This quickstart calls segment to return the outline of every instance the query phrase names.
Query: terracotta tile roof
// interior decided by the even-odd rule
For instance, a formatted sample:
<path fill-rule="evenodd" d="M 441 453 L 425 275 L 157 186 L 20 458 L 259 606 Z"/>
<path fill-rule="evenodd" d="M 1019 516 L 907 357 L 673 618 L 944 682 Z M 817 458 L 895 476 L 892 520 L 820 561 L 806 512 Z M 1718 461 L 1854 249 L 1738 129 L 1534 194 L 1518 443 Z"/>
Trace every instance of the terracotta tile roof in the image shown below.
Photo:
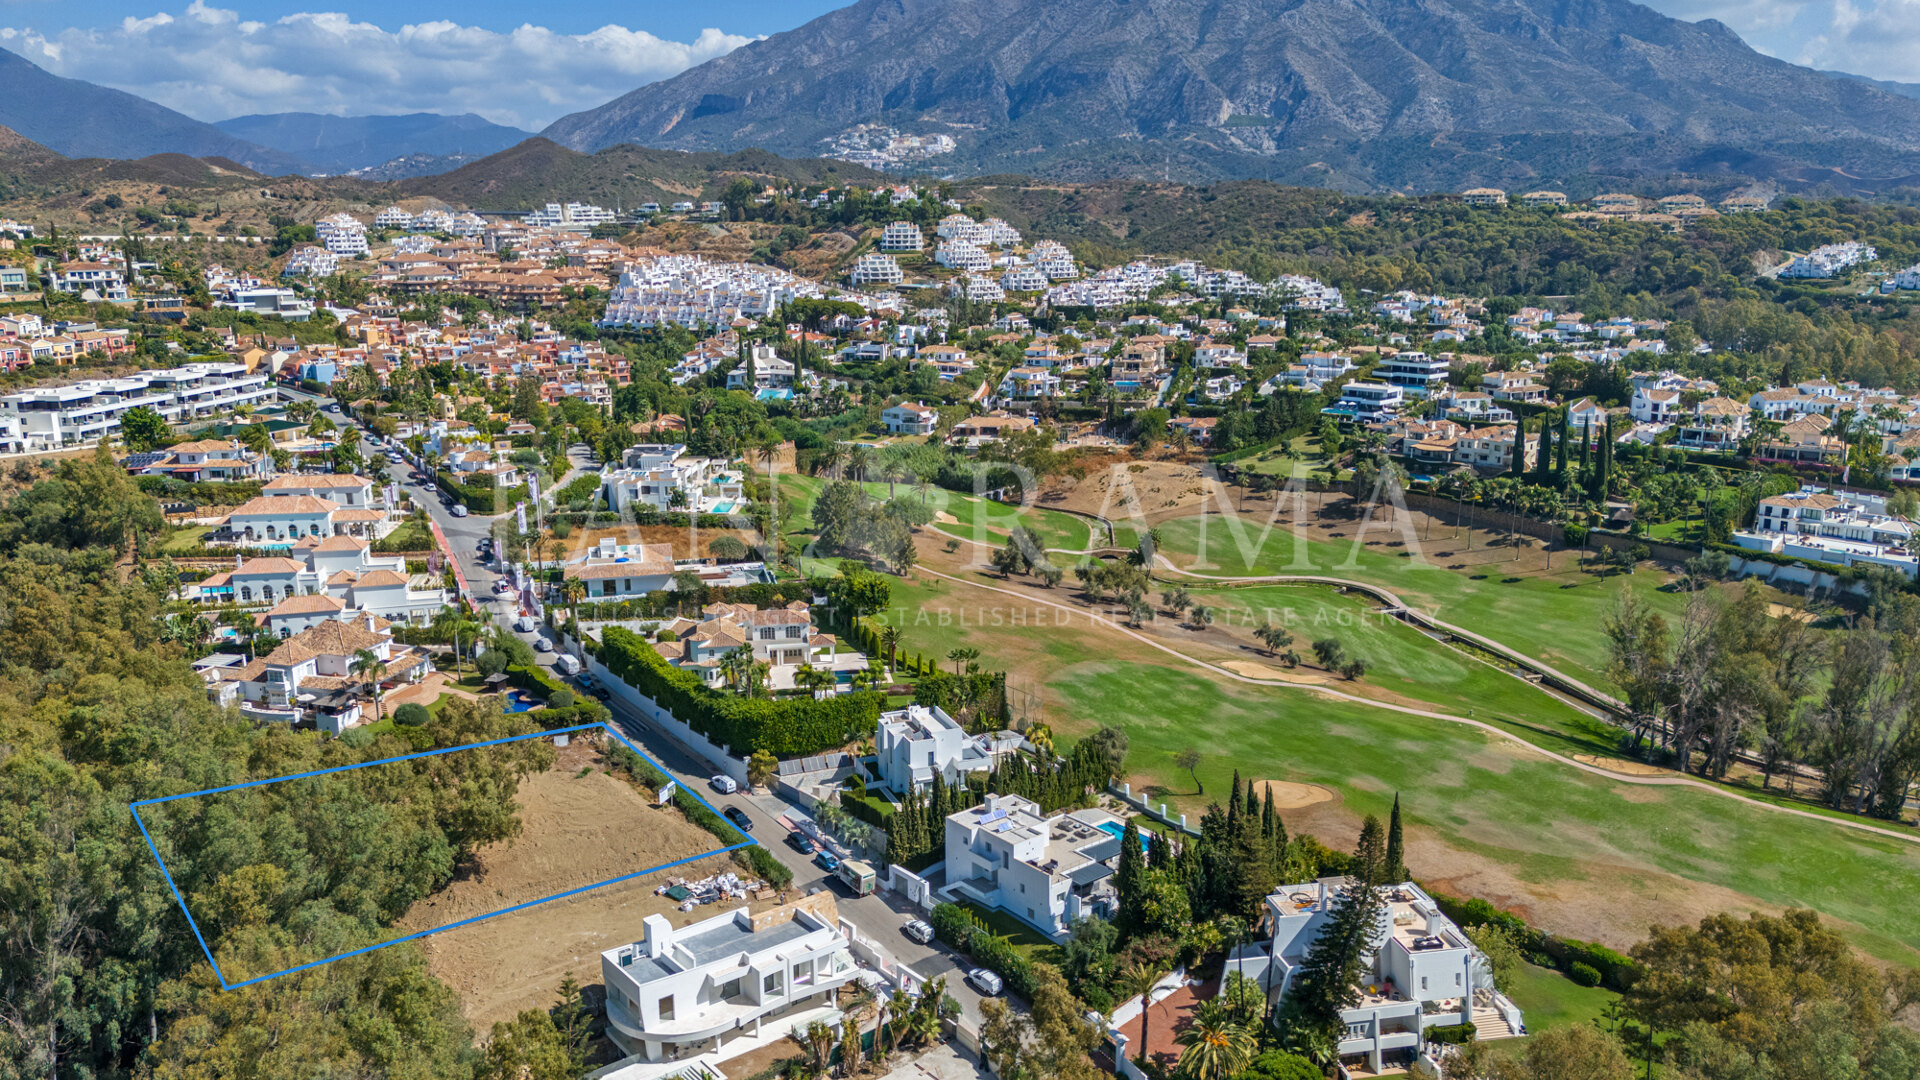
<path fill-rule="evenodd" d="M 328 500 L 309 495 L 290 496 L 260 496 L 245 503 L 231 512 L 229 517 L 322 513 L 332 513 L 339 510 L 338 505 Z"/>
<path fill-rule="evenodd" d="M 356 508 L 337 509 L 333 520 L 337 522 L 379 522 L 385 520 L 385 514 L 376 510 Z"/>
<path fill-rule="evenodd" d="M 363 488 L 373 483 L 369 478 L 346 474 L 321 474 L 315 475 L 285 476 L 279 477 L 262 486 L 264 491 L 303 490 L 333 488 Z"/>
<path fill-rule="evenodd" d="M 373 648 L 386 641 L 386 636 L 366 630 L 362 625 L 336 620 L 330 620 L 295 635 L 282 644 L 266 657 L 267 662 L 282 665 L 294 665 L 319 655 L 350 657 L 362 648 Z"/>
<path fill-rule="evenodd" d="M 352 571 L 343 570 L 335 573 L 326 582 L 327 586 L 352 585 L 358 580 L 358 574 Z"/>
<path fill-rule="evenodd" d="M 677 660 L 684 657 L 686 645 L 680 641 L 654 643 L 654 648 L 663 657 L 670 660 Z"/>
<path fill-rule="evenodd" d="M 360 577 L 356 587 L 381 587 L 406 584 L 407 580 L 404 576 L 390 570 L 381 569 L 372 571 Z"/>
<path fill-rule="evenodd" d="M 365 539 L 343 535 L 336 535 L 323 540 L 315 547 L 315 551 L 326 552 L 365 551 L 370 544 Z"/>
<path fill-rule="evenodd" d="M 307 569 L 303 563 L 293 558 L 276 557 L 261 557 L 245 560 L 230 573 L 234 575 L 274 574 L 297 573 Z"/>
<path fill-rule="evenodd" d="M 288 598 L 279 602 L 268 613 L 269 617 L 279 615 L 312 614 L 324 612 L 338 612 L 344 608 L 344 603 L 332 597 L 320 594 L 307 594 Z"/>

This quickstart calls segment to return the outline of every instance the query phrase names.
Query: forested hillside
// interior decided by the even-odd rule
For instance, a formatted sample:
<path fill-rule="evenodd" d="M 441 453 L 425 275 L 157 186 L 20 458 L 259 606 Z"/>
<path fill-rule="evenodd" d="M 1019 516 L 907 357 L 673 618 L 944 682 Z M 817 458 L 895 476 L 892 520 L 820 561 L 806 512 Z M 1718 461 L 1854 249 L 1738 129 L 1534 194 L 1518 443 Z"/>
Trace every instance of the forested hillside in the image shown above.
<path fill-rule="evenodd" d="M 522 733 L 529 722 L 480 709 L 450 710 L 431 729 L 333 740 L 252 723 L 215 708 L 160 617 L 160 585 L 123 579 L 114 562 L 134 535 L 159 526 L 158 508 L 107 458 L 67 462 L 0 506 L 0 970 L 0 1078 L 153 1076 L 169 1078 L 311 1075 L 321 1061 L 337 1076 L 465 1077 L 482 1067 L 453 991 L 429 976 L 416 949 L 399 945 L 230 993 L 221 991 L 128 809 L 136 800 Z M 226 969 L 269 971 L 395 937 L 388 927 L 413 901 L 445 883 L 479 845 L 514 834 L 516 781 L 552 750 L 534 741 L 250 790 L 244 799 L 190 799 L 158 808 L 155 838 Z"/>

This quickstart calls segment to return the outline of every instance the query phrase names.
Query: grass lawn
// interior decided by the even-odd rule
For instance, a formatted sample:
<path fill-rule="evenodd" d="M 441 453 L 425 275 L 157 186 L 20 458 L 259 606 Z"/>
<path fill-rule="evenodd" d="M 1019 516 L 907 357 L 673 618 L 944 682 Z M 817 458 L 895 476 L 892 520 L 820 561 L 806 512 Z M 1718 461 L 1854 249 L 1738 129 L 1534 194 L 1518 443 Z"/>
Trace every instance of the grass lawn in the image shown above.
<path fill-rule="evenodd" d="M 1527 565 L 1536 569 L 1512 575 L 1507 548 L 1463 550 L 1462 542 L 1435 540 L 1424 543 L 1425 559 L 1401 559 L 1386 543 L 1398 541 L 1390 531 L 1369 530 L 1367 546 L 1355 547 L 1351 539 L 1321 541 L 1296 537 L 1283 519 L 1263 538 L 1260 526 L 1217 517 L 1185 517 L 1162 524 L 1162 549 L 1176 565 L 1207 576 L 1227 577 L 1281 574 L 1326 575 L 1376 583 L 1436 618 L 1493 639 L 1525 655 L 1535 657 L 1595 687 L 1609 689 L 1607 644 L 1600 628 L 1621 587 L 1630 588 L 1676 625 L 1685 602 L 1680 593 L 1662 590 L 1667 575 L 1646 569 L 1630 575 L 1601 577 L 1578 570 L 1573 552 L 1557 553 L 1552 573 L 1539 572 L 1538 551 L 1527 554 Z M 1202 550 L 1207 563 L 1195 565 Z"/>
<path fill-rule="evenodd" d="M 1296 436 L 1286 447 L 1275 447 L 1248 458 L 1244 458 L 1235 463 L 1245 472 L 1284 477 L 1309 478 L 1327 469 L 1328 459 L 1322 451 L 1318 436 Z"/>
<path fill-rule="evenodd" d="M 1063 950 L 1037 930 L 1006 912 L 998 909 L 990 910 L 962 900 L 959 904 L 974 916 L 993 933 L 1007 938 L 1017 951 L 1030 962 L 1043 962 L 1058 966 L 1064 959 Z"/>
<path fill-rule="evenodd" d="M 1557 970 L 1523 962 L 1516 973 L 1513 987 L 1508 996 L 1521 1008 L 1528 1032 L 1540 1032 L 1550 1028 L 1604 1021 L 1603 1012 L 1609 1003 L 1620 998 L 1619 994 L 1603 987 L 1581 987 Z"/>
<path fill-rule="evenodd" d="M 1042 508 L 1009 505 L 936 487 L 928 487 L 925 497 L 934 511 L 952 516 L 956 521 L 938 524 L 948 533 L 996 546 L 1004 542 L 1014 526 L 1022 524 L 1038 533 L 1046 547 L 1084 551 L 1093 544 L 1091 523 L 1073 515 Z M 812 502 L 825 483 L 822 478 L 783 473 L 779 478 L 783 534 L 802 547 L 812 538 L 813 526 L 810 516 Z M 863 485 L 871 497 L 883 501 L 888 499 L 888 484 L 870 481 Z M 896 496 L 919 494 L 915 484 L 898 484 L 893 491 Z M 928 534 L 928 541 L 939 540 L 939 536 Z"/>
<path fill-rule="evenodd" d="M 204 546 L 203 538 L 213 530 L 201 524 L 169 528 L 159 545 L 159 553 L 171 555 L 198 554 Z"/>
<path fill-rule="evenodd" d="M 430 527 L 422 522 L 409 520 L 404 522 L 390 534 L 378 541 L 382 550 L 391 551 L 433 551 L 436 546 Z"/>
<path fill-rule="evenodd" d="M 1055 721 L 1063 744 L 1105 722 L 1120 725 L 1131 737 L 1127 772 L 1137 781 L 1153 781 L 1168 792 L 1188 792 L 1192 785 L 1173 757 L 1188 746 L 1201 752 L 1200 779 L 1209 792 L 1223 791 L 1236 768 L 1248 776 L 1319 784 L 1339 793 L 1348 812 L 1385 815 L 1396 792 L 1403 795 L 1411 832 L 1442 841 L 1454 852 L 1443 865 L 1422 866 L 1417 843 L 1412 860 L 1417 875 L 1464 873 L 1475 860 L 1561 898 L 1584 897 L 1573 910 L 1596 937 L 1600 921 L 1637 938 L 1651 921 L 1692 922 L 1705 912 L 1739 905 L 1736 893 L 1770 906 L 1806 905 L 1848 923 L 1842 930 L 1874 955 L 1911 961 L 1920 941 L 1920 912 L 1904 900 L 1920 867 L 1920 845 L 1784 815 L 1685 788 L 1630 787 L 1535 756 L 1463 726 L 1282 690 L 1223 684 L 1198 672 L 1130 658 L 1091 656 L 1047 679 L 1047 693 L 1069 721 Z M 1190 814 L 1202 808 L 1198 799 L 1168 798 Z"/>

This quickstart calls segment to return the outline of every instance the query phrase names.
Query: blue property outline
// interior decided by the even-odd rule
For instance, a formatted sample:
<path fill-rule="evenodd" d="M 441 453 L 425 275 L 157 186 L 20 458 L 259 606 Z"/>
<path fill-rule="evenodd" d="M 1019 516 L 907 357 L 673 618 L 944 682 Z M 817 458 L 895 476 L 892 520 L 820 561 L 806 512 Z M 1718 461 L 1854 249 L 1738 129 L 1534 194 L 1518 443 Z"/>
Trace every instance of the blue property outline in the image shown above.
<path fill-rule="evenodd" d="M 359 763 L 133 802 L 130 806 L 134 819 L 223 989 L 234 990 L 250 985 L 544 904 L 717 855 L 727 854 L 759 843 L 701 796 L 608 723 L 598 722 Z M 230 984 L 221 970 L 159 852 L 140 813 L 140 807 L 195 797 L 411 760 L 506 743 L 597 729 L 602 728 L 744 838 L 742 842 L 494 911 L 238 982 Z"/>

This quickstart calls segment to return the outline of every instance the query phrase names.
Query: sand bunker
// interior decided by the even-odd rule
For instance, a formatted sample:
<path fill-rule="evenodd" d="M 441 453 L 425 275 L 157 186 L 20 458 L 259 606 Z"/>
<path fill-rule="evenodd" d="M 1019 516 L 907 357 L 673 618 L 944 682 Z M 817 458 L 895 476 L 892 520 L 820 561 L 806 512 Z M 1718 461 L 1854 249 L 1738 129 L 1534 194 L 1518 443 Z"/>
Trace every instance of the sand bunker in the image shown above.
<path fill-rule="evenodd" d="M 1618 758 L 1576 753 L 1571 756 L 1578 761 L 1624 775 L 1639 776 L 1668 776 L 1675 775 L 1673 770 L 1658 766 Z"/>
<path fill-rule="evenodd" d="M 1288 670 L 1252 661 L 1231 660 L 1222 662 L 1221 666 L 1229 671 L 1252 678 L 1266 679 L 1303 684 L 1324 684 L 1329 680 L 1325 675 L 1293 670 Z"/>
<path fill-rule="evenodd" d="M 1334 793 L 1320 786 L 1286 781 L 1269 781 L 1256 781 L 1254 785 L 1256 797 L 1264 801 L 1267 792 L 1271 791 L 1276 808 L 1281 810 L 1296 809 L 1334 800 Z"/>

